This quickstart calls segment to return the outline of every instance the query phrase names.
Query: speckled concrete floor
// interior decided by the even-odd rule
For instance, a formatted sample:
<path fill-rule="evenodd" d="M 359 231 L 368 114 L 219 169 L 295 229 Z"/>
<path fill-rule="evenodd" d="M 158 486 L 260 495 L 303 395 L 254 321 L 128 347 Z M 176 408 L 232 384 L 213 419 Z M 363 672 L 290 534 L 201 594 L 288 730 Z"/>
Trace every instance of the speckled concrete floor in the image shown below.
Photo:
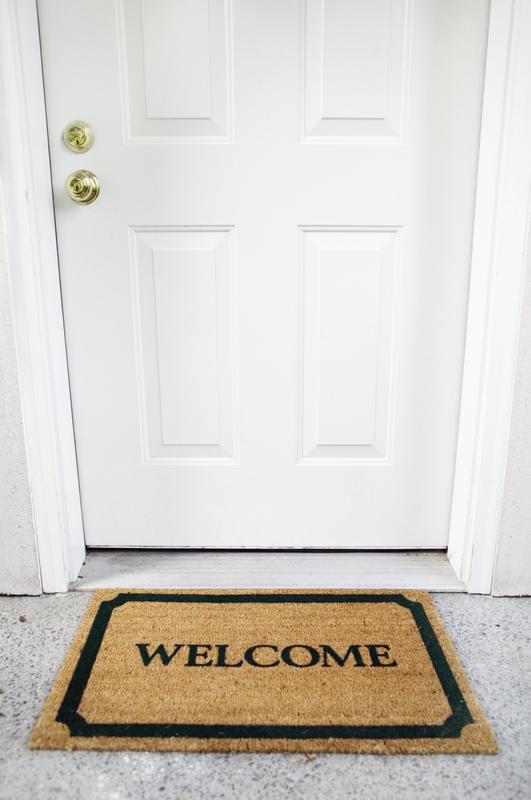
<path fill-rule="evenodd" d="M 433 596 L 500 743 L 501 753 L 497 756 L 388 756 L 320 755 L 310 759 L 302 755 L 248 755 L 58 752 L 34 752 L 27 750 L 26 741 L 89 599 L 89 593 L 74 593 L 40 598 L 0 598 L 0 800 L 62 800 L 109 800 L 167 798 L 174 800 L 221 800 L 232 798 L 240 800 L 342 798 L 449 800 L 454 798 L 520 800 L 531 798 L 531 599 L 493 598 L 453 594 Z"/>

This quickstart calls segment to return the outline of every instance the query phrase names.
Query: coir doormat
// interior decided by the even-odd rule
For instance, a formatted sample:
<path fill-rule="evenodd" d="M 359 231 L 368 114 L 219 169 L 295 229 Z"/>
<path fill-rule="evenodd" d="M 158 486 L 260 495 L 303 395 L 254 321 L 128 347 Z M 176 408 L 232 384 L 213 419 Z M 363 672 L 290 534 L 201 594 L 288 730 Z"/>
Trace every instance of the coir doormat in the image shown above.
<path fill-rule="evenodd" d="M 96 592 L 31 738 L 30 747 L 54 749 L 136 749 L 194 751 L 263 751 L 413 753 L 494 753 L 496 742 L 428 596 L 425 592 L 281 591 L 110 591 Z"/>

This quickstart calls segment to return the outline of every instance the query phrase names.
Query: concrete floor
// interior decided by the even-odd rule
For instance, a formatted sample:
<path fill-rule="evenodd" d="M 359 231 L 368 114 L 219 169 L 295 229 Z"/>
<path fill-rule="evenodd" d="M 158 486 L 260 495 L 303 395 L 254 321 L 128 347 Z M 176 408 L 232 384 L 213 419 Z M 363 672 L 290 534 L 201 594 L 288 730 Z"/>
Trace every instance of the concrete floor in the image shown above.
<path fill-rule="evenodd" d="M 499 740 L 501 752 L 499 756 L 389 756 L 319 755 L 310 759 L 304 755 L 109 753 L 30 752 L 25 743 L 91 594 L 76 593 L 38 598 L 0 598 L 0 800 L 62 800 L 109 800 L 167 798 L 174 800 L 262 800 L 335 798 L 450 800 L 454 798 L 520 800 L 531 798 L 531 599 L 478 597 L 459 594 L 434 594 L 435 602 L 456 645 L 464 665 Z"/>

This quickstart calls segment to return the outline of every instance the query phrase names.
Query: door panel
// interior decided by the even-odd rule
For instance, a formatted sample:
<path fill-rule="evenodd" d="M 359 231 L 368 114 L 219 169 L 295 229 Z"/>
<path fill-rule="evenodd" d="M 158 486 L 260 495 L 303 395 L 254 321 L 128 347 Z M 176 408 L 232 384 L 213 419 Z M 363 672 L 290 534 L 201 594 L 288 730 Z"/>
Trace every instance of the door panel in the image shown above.
<path fill-rule="evenodd" d="M 411 24 L 407 0 L 307 0 L 302 9 L 302 40 L 305 46 L 304 67 L 305 135 L 309 137 L 341 138 L 378 137 L 401 138 L 405 114 L 406 84 Z"/>
<path fill-rule="evenodd" d="M 208 139 L 221 140 L 228 138 L 231 132 L 232 114 L 232 39 L 231 0 L 116 0 L 118 51 L 121 67 L 123 114 L 127 140 L 155 143 L 172 138 L 180 142 Z"/>
<path fill-rule="evenodd" d="M 218 460 L 233 461 L 237 453 L 235 369 L 233 335 L 234 326 L 233 279 L 231 274 L 230 229 L 137 229 L 133 229 L 133 290 L 135 294 L 135 331 L 138 344 L 141 410 L 140 417 L 145 460 L 183 460 L 183 463 Z"/>
<path fill-rule="evenodd" d="M 465 328 L 478 141 L 488 14 L 488 0 L 373 0 L 93 0 L 38 0 L 67 344 L 86 538 L 92 546 L 429 548 L 446 546 L 454 467 Z M 64 177 L 79 168 L 94 170 L 101 182 L 101 196 L 90 206 L 78 206 L 64 195 Z M 77 118 L 88 120 L 95 130 L 95 146 L 83 155 L 69 152 L 59 139 L 65 123 Z"/>
<path fill-rule="evenodd" d="M 364 458 L 389 460 L 392 437 L 390 414 L 394 405 L 390 392 L 393 382 L 393 364 L 394 286 L 397 263 L 396 242 L 398 230 L 330 228 L 322 229 L 305 228 L 302 238 L 302 300 L 300 314 L 303 326 L 299 394 L 299 411 L 302 427 L 299 454 L 301 460 L 325 459 L 325 463 L 355 463 Z"/>

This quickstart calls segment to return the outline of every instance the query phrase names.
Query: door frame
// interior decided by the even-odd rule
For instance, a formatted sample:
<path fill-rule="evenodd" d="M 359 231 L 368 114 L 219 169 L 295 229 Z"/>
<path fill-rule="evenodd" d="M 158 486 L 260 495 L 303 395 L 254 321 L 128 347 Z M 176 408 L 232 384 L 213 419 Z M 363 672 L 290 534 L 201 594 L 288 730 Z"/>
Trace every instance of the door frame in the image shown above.
<path fill-rule="evenodd" d="M 529 0 L 491 0 L 471 261 L 470 289 L 448 557 L 456 576 L 470 592 L 491 593 L 504 484 L 527 245 L 531 175 L 531 5 Z M 64 592 L 77 577 L 85 556 L 85 549 L 64 333 L 36 0 L 0 0 L 0 161 L 8 270 L 32 505 L 43 592 Z"/>

